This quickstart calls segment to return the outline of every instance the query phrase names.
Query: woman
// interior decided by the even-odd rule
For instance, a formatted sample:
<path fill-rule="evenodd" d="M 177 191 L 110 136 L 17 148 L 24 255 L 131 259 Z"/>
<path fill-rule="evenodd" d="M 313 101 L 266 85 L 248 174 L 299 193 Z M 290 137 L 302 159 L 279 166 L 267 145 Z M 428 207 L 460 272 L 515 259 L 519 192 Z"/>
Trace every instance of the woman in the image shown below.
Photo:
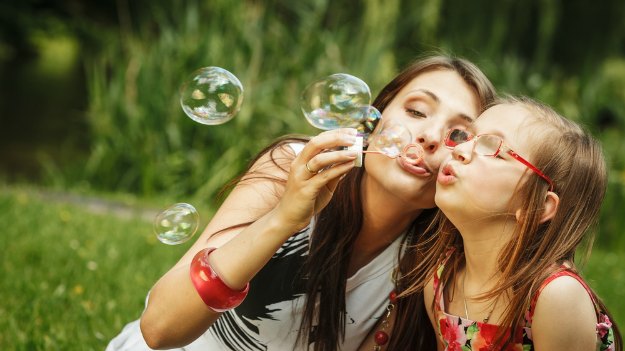
<path fill-rule="evenodd" d="M 401 73 L 382 90 L 373 105 L 382 112 L 382 120 L 396 120 L 407 126 L 425 151 L 423 159 L 416 164 L 373 154 L 366 155 L 363 168 L 353 168 L 356 154 L 347 150 L 329 151 L 354 144 L 354 130 L 348 129 L 324 132 L 308 141 L 290 139 L 275 143 L 262 152 L 232 191 L 197 241 L 175 266 L 154 285 L 140 323 L 141 331 L 147 345 L 153 348 L 169 348 L 187 345 L 184 349 L 281 350 L 303 349 L 326 350 L 356 350 L 385 311 L 389 292 L 396 289 L 393 271 L 398 261 L 413 264 L 417 252 L 403 249 L 403 243 L 413 244 L 426 236 L 425 230 L 435 212 L 434 196 L 436 175 L 441 162 L 450 152 L 441 145 L 444 132 L 450 128 L 465 128 L 494 97 L 494 88 L 480 70 L 465 60 L 434 55 L 417 61 Z M 216 248 L 209 256 L 210 265 L 227 288 L 237 292 L 249 285 L 249 295 L 239 306 L 221 313 L 207 307 L 189 277 L 190 265 L 197 252 L 209 247 Z M 144 343 L 139 333 L 139 322 L 129 324 L 107 349 L 135 349 Z M 397 324 L 403 338 L 416 339 L 421 336 L 415 329 Z M 423 308 L 420 304 L 403 307 L 403 312 Z"/>
<path fill-rule="evenodd" d="M 440 350 L 622 350 L 621 336 L 604 305 L 577 272 L 574 259 L 578 246 L 596 221 L 607 184 L 606 166 L 599 143 L 577 125 L 560 116 L 547 106 L 526 98 L 509 98 L 500 101 L 483 113 L 469 131 L 456 129 L 449 131 L 444 144 L 453 149 L 451 157 L 441 167 L 437 182 L 436 203 L 447 218 L 442 221 L 438 250 L 444 257 L 424 291 L 425 301 L 433 326 L 438 330 Z"/>

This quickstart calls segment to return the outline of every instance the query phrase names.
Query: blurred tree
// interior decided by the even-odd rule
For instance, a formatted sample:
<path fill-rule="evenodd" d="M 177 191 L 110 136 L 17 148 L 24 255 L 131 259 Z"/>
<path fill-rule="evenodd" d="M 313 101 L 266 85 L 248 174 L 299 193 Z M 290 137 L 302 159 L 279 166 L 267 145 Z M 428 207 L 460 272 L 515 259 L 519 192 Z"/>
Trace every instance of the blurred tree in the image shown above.
<path fill-rule="evenodd" d="M 625 158 L 619 150 L 625 122 L 623 73 L 625 69 L 625 1 L 607 0 L 591 4 L 582 0 L 477 0 L 469 2 L 461 0 L 363 0 L 358 2 L 321 0 L 236 0 L 128 1 L 28 0 L 0 2 L 0 117 L 2 121 L 0 148 L 12 142 L 10 151 L 0 149 L 1 164 L 18 150 L 28 149 L 23 135 L 31 134 L 30 144 L 47 142 L 46 153 L 58 149 L 59 140 L 71 139 L 66 129 L 77 129 L 82 142 L 66 145 L 69 156 L 46 161 L 45 169 L 52 184 L 67 186 L 83 182 L 96 189 L 129 191 L 144 195 L 162 193 L 211 199 L 222 184 L 243 168 L 250 156 L 275 136 L 290 132 L 315 133 L 299 114 L 299 93 L 313 79 L 339 71 L 357 75 L 369 83 L 374 94 L 402 67 L 423 52 L 441 49 L 476 61 L 502 91 L 527 94 L 551 104 L 568 117 L 589 126 L 605 143 L 612 174 L 624 174 Z M 205 127 L 193 123 L 180 112 L 175 89 L 190 71 L 213 64 L 230 70 L 242 80 L 246 92 L 243 108 L 237 118 L 223 126 Z M 41 74 L 42 67 L 61 69 L 46 53 L 71 52 L 75 41 L 78 60 L 73 70 L 80 82 L 69 84 L 42 84 L 53 76 Z M 611 176 L 608 204 L 622 203 L 625 191 L 625 177 Z M 607 213 L 602 220 L 614 227 L 625 227 L 625 220 Z M 64 102 L 65 117 L 54 104 Z M 76 93 L 73 106 L 64 95 Z M 17 104 L 20 113 L 7 109 Z M 48 65 L 35 64 L 43 59 Z M 33 76 L 32 67 L 40 71 Z"/>

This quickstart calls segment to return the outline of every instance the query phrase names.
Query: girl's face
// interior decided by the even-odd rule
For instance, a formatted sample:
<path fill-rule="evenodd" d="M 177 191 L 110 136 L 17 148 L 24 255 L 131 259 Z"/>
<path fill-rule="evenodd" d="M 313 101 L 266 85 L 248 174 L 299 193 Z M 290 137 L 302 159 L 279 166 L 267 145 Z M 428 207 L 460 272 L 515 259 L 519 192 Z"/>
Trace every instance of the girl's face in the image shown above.
<path fill-rule="evenodd" d="M 475 149 L 476 139 L 457 145 L 453 150 L 450 157 L 443 163 L 438 176 L 436 196 L 436 203 L 447 216 L 453 221 L 457 219 L 478 220 L 484 218 L 502 218 L 498 215 L 515 215 L 516 209 L 512 199 L 515 192 L 525 174 L 534 174 L 525 165 L 512 157 L 506 150 L 512 150 L 531 163 L 530 141 L 532 128 L 523 124 L 527 121 L 528 111 L 520 105 L 502 104 L 488 109 L 479 117 L 470 129 L 474 135 L 481 135 L 486 134 L 499 136 L 504 142 L 497 157 L 480 155 Z"/>
<path fill-rule="evenodd" d="M 425 151 L 423 161 L 413 165 L 402 158 L 391 159 L 381 155 L 369 154 L 365 157 L 365 165 L 367 172 L 367 181 L 406 201 L 411 208 L 422 209 L 434 207 L 434 193 L 436 189 L 436 178 L 441 163 L 452 152 L 441 143 L 447 130 L 451 128 L 467 128 L 479 113 L 479 100 L 473 89 L 455 72 L 450 70 L 436 70 L 422 73 L 401 89 L 382 113 L 382 122 L 392 121 L 401 123 L 410 130 L 414 143 L 420 144 Z"/>

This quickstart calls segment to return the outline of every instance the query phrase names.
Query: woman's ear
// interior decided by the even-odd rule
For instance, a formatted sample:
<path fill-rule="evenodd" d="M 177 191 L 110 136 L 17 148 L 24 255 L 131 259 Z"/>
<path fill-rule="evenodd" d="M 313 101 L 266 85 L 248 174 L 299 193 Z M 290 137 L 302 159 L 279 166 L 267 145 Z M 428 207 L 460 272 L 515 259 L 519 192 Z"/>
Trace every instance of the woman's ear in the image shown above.
<path fill-rule="evenodd" d="M 540 219 L 541 224 L 553 218 L 558 210 L 559 204 L 559 197 L 555 192 L 548 191 L 546 195 L 545 200 L 543 212 Z M 519 208 L 515 213 L 516 218 L 517 222 L 520 221 L 522 212 Z"/>
<path fill-rule="evenodd" d="M 553 218 L 558 210 L 559 204 L 559 196 L 555 193 L 551 191 L 548 191 L 545 198 L 544 209 L 540 221 L 541 224 Z"/>

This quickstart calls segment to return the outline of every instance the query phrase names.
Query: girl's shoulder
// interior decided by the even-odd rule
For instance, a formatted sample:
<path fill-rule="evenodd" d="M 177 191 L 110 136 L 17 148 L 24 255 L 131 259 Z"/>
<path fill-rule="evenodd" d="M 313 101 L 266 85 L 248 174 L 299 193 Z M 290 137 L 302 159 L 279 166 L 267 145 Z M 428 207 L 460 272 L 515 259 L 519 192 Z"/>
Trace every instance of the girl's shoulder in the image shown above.
<path fill-rule="evenodd" d="M 598 308 L 594 294 L 583 279 L 579 275 L 564 267 L 546 278 L 534 294 L 530 306 L 526 323 L 531 326 L 534 342 L 538 337 L 543 346 L 553 347 L 557 345 L 567 348 L 562 343 L 570 343 L 569 346 L 580 345 L 596 346 L 601 320 L 604 315 Z"/>
<path fill-rule="evenodd" d="M 539 308 L 543 310 L 550 309 L 564 308 L 568 306 L 569 310 L 575 307 L 593 307 L 589 309 L 585 308 L 597 316 L 596 303 L 593 292 L 584 280 L 576 273 L 572 271 L 566 266 L 563 266 L 551 274 L 543 281 L 533 295 L 530 306 L 530 312 L 532 317 Z"/>

